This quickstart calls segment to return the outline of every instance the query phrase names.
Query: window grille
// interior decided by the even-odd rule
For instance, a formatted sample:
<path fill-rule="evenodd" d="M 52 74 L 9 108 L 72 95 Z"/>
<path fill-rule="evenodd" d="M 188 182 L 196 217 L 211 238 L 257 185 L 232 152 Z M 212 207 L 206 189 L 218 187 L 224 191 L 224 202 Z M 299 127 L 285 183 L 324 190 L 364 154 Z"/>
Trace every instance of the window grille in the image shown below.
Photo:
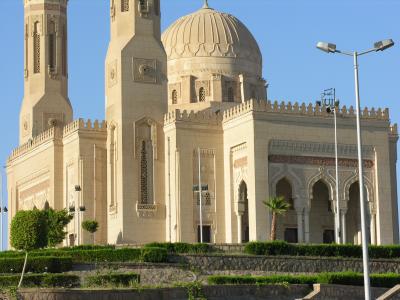
<path fill-rule="evenodd" d="M 160 0 L 154 0 L 154 9 L 155 15 L 159 16 L 160 14 Z"/>
<path fill-rule="evenodd" d="M 206 97 L 205 92 L 205 90 L 202 86 L 199 90 L 199 100 L 200 102 L 204 102 Z"/>
<path fill-rule="evenodd" d="M 229 87 L 227 93 L 227 98 L 228 102 L 234 102 L 234 92 L 232 87 Z"/>
<path fill-rule="evenodd" d="M 54 22 L 50 22 L 48 31 L 49 33 L 48 47 L 49 59 L 49 64 L 48 64 L 51 71 L 52 71 L 55 69 L 56 65 L 56 43 L 55 26 Z"/>
<path fill-rule="evenodd" d="M 67 74 L 67 36 L 66 25 L 64 25 L 63 28 L 62 45 L 62 72 L 63 76 L 66 76 Z"/>
<path fill-rule="evenodd" d="M 139 6 L 140 12 L 148 12 L 148 0 L 139 0 Z"/>
<path fill-rule="evenodd" d="M 36 22 L 34 26 L 33 42 L 34 54 L 34 73 L 40 73 L 40 35 L 38 31 L 39 23 L 40 22 Z"/>
<path fill-rule="evenodd" d="M 141 203 L 148 203 L 148 194 L 147 177 L 148 173 L 147 166 L 147 159 L 146 142 L 142 140 L 141 155 Z"/>
<path fill-rule="evenodd" d="M 129 10 L 129 0 L 121 0 L 121 12 L 128 12 Z"/>
<path fill-rule="evenodd" d="M 172 92 L 172 104 L 177 104 L 177 100 L 178 96 L 177 97 L 177 92 L 178 91 L 174 90 Z"/>

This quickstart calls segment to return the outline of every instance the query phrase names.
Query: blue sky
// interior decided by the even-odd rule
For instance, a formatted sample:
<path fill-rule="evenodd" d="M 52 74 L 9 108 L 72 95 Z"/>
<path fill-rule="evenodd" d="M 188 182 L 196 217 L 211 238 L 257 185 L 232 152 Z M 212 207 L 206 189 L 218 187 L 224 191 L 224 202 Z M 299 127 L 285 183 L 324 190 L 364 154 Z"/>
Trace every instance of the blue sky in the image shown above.
<path fill-rule="evenodd" d="M 342 104 L 354 105 L 354 88 L 352 58 L 335 55 L 327 55 L 315 49 L 315 45 L 319 40 L 337 43 L 339 49 L 348 50 L 361 50 L 370 48 L 374 42 L 382 39 L 391 38 L 399 43 L 393 48 L 384 52 L 373 53 L 360 59 L 360 82 L 362 106 L 375 107 L 389 107 L 393 124 L 400 121 L 399 103 L 400 53 L 400 0 L 394 0 L 208 0 L 211 7 L 235 15 L 248 27 L 260 45 L 264 61 L 263 75 L 270 82 L 269 99 L 284 101 L 314 102 L 325 88 L 335 87 Z M 74 116 L 95 119 L 104 119 L 104 63 L 109 37 L 109 0 L 69 0 L 69 94 L 74 110 Z M 1 37 L 0 52 L 0 99 L 3 108 L 0 112 L 1 131 L 0 160 L 3 166 L 12 148 L 18 145 L 18 117 L 23 94 L 23 0 L 0 0 Z M 203 0 L 161 0 L 162 8 L 162 29 L 164 30 L 175 20 L 202 7 Z"/>

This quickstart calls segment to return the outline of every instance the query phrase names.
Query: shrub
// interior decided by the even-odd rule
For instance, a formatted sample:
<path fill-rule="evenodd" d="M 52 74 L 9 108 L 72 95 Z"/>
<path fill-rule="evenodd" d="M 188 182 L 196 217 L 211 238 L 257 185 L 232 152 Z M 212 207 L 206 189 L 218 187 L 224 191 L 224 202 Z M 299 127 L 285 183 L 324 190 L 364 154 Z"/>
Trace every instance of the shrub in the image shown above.
<path fill-rule="evenodd" d="M 147 247 L 154 247 L 167 249 L 168 253 L 175 254 L 204 254 L 208 253 L 213 252 L 216 250 L 211 246 L 210 245 L 203 243 L 190 244 L 188 243 L 162 243 L 154 242 L 156 243 L 151 243 L 144 246 Z"/>
<path fill-rule="evenodd" d="M 126 287 L 131 286 L 133 282 L 135 283 L 139 283 L 140 281 L 140 275 L 139 275 L 135 273 L 117 273 L 113 274 L 108 274 L 102 275 L 88 276 L 86 279 L 86 285 L 90 286 L 91 287 L 105 287 L 109 286 L 116 287 L 121 287 L 119 286 Z"/>
<path fill-rule="evenodd" d="M 76 263 L 102 262 L 130 262 L 141 261 L 141 249 L 136 249 L 124 248 L 122 249 L 109 249 L 87 250 L 76 250 L 68 252 L 72 257 L 73 262 Z"/>
<path fill-rule="evenodd" d="M 68 271 L 72 269 L 72 261 L 71 257 L 32 257 L 28 258 L 26 269 L 26 272 L 40 273 L 44 272 L 53 273 L 60 273 Z M 0 273 L 20 273 L 22 270 L 24 261 L 24 257 L 18 257 L 14 258 L 0 258 Z"/>
<path fill-rule="evenodd" d="M 82 228 L 92 234 L 96 232 L 99 226 L 98 222 L 94 220 L 87 220 L 82 222 Z"/>
<path fill-rule="evenodd" d="M 42 284 L 40 285 L 47 287 L 59 287 L 70 288 L 79 287 L 80 285 L 80 277 L 76 275 L 66 274 L 47 274 L 43 277 Z"/>
<path fill-rule="evenodd" d="M 111 249 L 115 249 L 115 245 L 94 245 L 89 244 L 85 245 L 81 245 L 70 247 L 63 247 L 58 250 L 66 251 L 70 251 L 89 250 L 98 250 Z"/>
<path fill-rule="evenodd" d="M 15 248 L 15 249 L 29 251 L 35 249 L 42 248 L 47 246 L 47 226 L 46 219 L 41 211 L 36 209 L 28 211 L 18 211 L 15 215 L 11 222 L 10 235 L 10 240 L 11 246 Z"/>
<path fill-rule="evenodd" d="M 80 287 L 80 280 L 79 276 L 67 274 L 27 274 L 24 278 L 23 287 L 63 287 L 67 288 L 74 287 Z M 19 279 L 19 275 L 11 275 L 7 276 L 0 276 L 0 287 L 3 288 L 13 287 L 17 286 Z"/>
<path fill-rule="evenodd" d="M 238 285 L 245 284 L 276 284 L 280 283 L 299 284 L 313 284 L 318 282 L 318 276 L 304 275 L 283 275 L 261 276 L 215 276 L 208 276 L 208 284 L 216 284 L 220 285 L 227 284 L 234 284 Z"/>
<path fill-rule="evenodd" d="M 67 233 L 65 230 L 65 228 L 70 222 L 73 218 L 66 209 L 61 210 L 57 211 L 51 208 L 49 208 L 42 211 L 43 216 L 46 220 L 47 232 L 47 246 L 53 247 L 61 243 L 64 239 Z"/>
<path fill-rule="evenodd" d="M 145 262 L 158 263 L 166 262 L 167 260 L 167 256 L 168 254 L 166 249 L 162 248 L 158 248 L 154 247 L 150 248 L 151 247 L 146 247 L 142 249 L 141 250 L 141 260 Z"/>
<path fill-rule="evenodd" d="M 251 242 L 245 245 L 245 253 L 255 255 L 277 255 L 300 256 L 331 257 L 343 257 L 362 258 L 362 250 L 361 246 L 348 244 L 344 245 L 332 244 L 291 244 L 281 241 L 277 241 L 273 242 Z M 369 253 L 371 258 L 400 258 L 400 246 L 395 245 L 391 246 L 369 246 Z"/>
<path fill-rule="evenodd" d="M 364 283 L 363 278 L 363 274 L 350 272 L 343 272 L 339 273 L 323 273 L 316 275 L 282 275 L 260 276 L 208 276 L 208 284 L 226 285 L 233 284 L 241 285 L 239 284 L 276 284 L 280 283 L 299 284 L 315 284 L 313 283 L 330 284 L 348 285 L 359 286 L 363 286 Z M 400 283 L 400 274 L 371 274 L 371 286 L 376 287 L 383 287 L 390 288 Z"/>

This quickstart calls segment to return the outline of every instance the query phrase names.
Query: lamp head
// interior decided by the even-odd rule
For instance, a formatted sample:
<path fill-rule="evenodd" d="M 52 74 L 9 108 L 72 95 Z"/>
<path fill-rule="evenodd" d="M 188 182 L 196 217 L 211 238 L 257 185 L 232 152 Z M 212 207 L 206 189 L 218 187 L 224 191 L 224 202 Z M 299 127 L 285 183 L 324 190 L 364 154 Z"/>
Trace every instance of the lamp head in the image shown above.
<path fill-rule="evenodd" d="M 393 46 L 394 46 L 394 41 L 391 39 L 387 39 L 385 40 L 379 41 L 375 43 L 374 42 L 374 47 L 376 51 L 382 51 L 387 49 Z"/>
<path fill-rule="evenodd" d="M 321 50 L 328 53 L 335 53 L 336 51 L 336 45 L 331 43 L 322 42 L 318 42 L 316 47 Z"/>

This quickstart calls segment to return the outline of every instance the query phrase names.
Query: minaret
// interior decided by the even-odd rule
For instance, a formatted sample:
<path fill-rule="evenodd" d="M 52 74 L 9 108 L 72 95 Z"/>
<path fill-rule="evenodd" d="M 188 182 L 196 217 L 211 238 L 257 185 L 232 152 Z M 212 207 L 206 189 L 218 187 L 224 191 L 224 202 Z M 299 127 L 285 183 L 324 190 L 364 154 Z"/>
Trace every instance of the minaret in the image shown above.
<path fill-rule="evenodd" d="M 165 221 L 162 216 L 164 197 L 163 116 L 167 111 L 167 60 L 165 51 L 161 41 L 160 16 L 160 0 L 110 0 L 111 22 L 111 36 L 105 65 L 106 71 L 105 82 L 106 88 L 106 118 L 109 132 L 107 145 L 108 155 L 108 243 L 127 243 L 165 240 Z"/>
<path fill-rule="evenodd" d="M 72 121 L 72 108 L 68 96 L 67 38 L 67 4 L 68 0 L 24 0 L 24 10 L 25 14 L 24 21 L 24 29 L 25 33 L 24 40 L 24 97 L 20 113 L 20 145 L 51 127 L 56 125 L 59 126 Z"/>

